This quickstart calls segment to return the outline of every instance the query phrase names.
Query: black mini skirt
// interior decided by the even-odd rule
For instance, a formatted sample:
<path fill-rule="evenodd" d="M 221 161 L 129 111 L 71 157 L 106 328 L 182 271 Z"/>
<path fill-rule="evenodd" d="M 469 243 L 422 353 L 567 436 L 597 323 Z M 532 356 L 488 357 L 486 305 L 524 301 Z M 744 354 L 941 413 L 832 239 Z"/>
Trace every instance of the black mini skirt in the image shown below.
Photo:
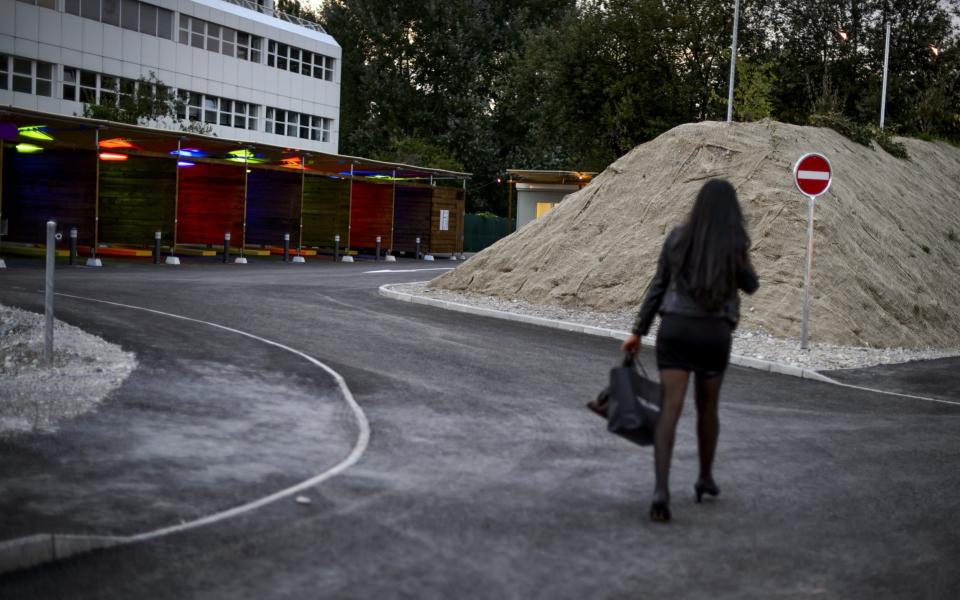
<path fill-rule="evenodd" d="M 711 377 L 723 374 L 728 364 L 731 350 L 733 326 L 727 319 L 712 317 L 695 317 L 673 314 L 664 314 L 661 318 L 661 322 L 656 341 L 658 369 L 679 369 L 696 372 L 702 376 Z"/>

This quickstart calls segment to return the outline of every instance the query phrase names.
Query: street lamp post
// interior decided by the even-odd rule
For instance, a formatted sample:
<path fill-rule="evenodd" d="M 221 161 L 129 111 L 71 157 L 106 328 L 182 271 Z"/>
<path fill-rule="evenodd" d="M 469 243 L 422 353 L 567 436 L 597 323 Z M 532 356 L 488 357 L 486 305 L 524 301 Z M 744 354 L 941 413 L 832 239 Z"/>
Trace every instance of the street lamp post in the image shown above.
<path fill-rule="evenodd" d="M 883 71 L 881 104 L 880 121 L 879 125 L 882 130 L 884 126 L 886 99 L 887 83 L 888 73 L 889 53 L 891 26 L 889 22 L 886 23 L 885 45 Z"/>
<path fill-rule="evenodd" d="M 727 123 L 732 122 L 736 63 L 737 45 L 737 39 L 739 12 L 739 0 L 736 0 L 731 48 L 731 58 L 728 90 L 727 119 Z"/>

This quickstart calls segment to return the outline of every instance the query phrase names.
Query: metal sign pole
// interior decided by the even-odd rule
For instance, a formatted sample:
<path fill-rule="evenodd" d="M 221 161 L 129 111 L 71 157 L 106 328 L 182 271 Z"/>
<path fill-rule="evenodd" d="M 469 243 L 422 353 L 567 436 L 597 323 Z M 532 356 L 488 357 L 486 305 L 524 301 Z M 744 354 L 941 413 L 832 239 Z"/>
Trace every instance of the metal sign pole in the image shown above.
<path fill-rule="evenodd" d="M 813 252 L 814 216 L 815 196 L 808 196 L 808 215 L 807 238 L 806 258 L 804 274 L 801 343 L 801 349 L 805 350 L 808 349 L 809 310 L 809 292 L 812 268 Z"/>
<path fill-rule="evenodd" d="M 179 189 L 180 187 L 180 167 L 179 163 L 181 159 L 182 145 L 182 138 L 178 137 L 177 144 L 175 186 L 173 234 L 170 250 L 170 257 L 175 256 L 175 250 L 177 242 L 178 228 Z"/>

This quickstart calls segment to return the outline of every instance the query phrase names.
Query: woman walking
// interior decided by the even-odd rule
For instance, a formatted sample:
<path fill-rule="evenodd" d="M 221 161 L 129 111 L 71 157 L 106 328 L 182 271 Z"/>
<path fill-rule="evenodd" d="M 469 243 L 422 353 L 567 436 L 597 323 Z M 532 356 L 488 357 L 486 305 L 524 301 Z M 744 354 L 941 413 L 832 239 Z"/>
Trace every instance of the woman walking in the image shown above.
<path fill-rule="evenodd" d="M 663 391 L 661 415 L 655 435 L 656 486 L 649 516 L 653 521 L 670 521 L 669 473 L 676 429 L 691 371 L 694 375 L 700 472 L 694 487 L 697 503 L 704 495 L 717 496 L 720 491 L 713 478 L 712 469 L 719 431 L 718 406 L 719 392 L 731 350 L 732 333 L 739 320 L 739 288 L 752 295 L 758 288 L 758 280 L 749 257 L 750 238 L 745 229 L 741 210 L 733 186 L 725 180 L 710 180 L 701 189 L 685 224 L 672 229 L 663 246 L 655 275 L 649 286 L 630 337 L 622 345 L 624 351 L 633 355 L 639 350 L 641 337 L 647 333 L 657 312 L 662 316 L 656 342 L 656 353 Z"/>

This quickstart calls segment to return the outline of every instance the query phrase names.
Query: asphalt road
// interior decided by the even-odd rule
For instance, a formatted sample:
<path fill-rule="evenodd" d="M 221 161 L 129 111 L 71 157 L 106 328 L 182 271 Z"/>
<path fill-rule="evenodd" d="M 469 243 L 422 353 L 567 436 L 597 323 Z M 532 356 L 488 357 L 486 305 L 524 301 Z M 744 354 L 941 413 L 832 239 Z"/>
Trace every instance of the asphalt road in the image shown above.
<path fill-rule="evenodd" d="M 366 274 L 373 264 L 340 265 L 313 262 L 304 266 L 185 264 L 182 269 L 122 264 L 101 270 L 65 269 L 59 273 L 59 291 L 163 310 L 243 329 L 313 355 L 341 373 L 371 422 L 371 442 L 359 464 L 308 492 L 312 505 L 281 501 L 233 520 L 147 542 L 93 553 L 0 578 L 0 598 L 451 598 L 631 598 L 645 596 L 697 598 L 959 598 L 960 512 L 960 407 L 899 398 L 738 368 L 729 370 L 721 401 L 722 429 L 716 475 L 723 494 L 714 502 L 695 505 L 691 494 L 697 468 L 692 405 L 681 421 L 672 479 L 674 523 L 651 524 L 646 517 L 653 480 L 650 452 L 608 435 L 582 404 L 597 393 L 618 355 L 615 341 L 395 302 L 376 295 L 380 283 L 421 280 L 435 273 Z M 175 388 L 168 412 L 151 403 L 156 432 L 118 432 L 114 462 L 130 465 L 132 475 L 162 462 L 168 487 L 162 508 L 140 507 L 148 517 L 123 517 L 138 508 L 119 503 L 114 510 L 130 528 L 180 515 L 195 493 L 200 509 L 216 508 L 304 476 L 341 458 L 357 432 L 324 376 L 306 370 L 295 357 L 278 353 L 118 309 L 62 298 L 58 316 L 148 356 L 117 398 L 70 431 L 101 431 L 120 414 L 145 419 L 122 398 L 149 397 L 156 378 Z M 0 275 L 0 302 L 33 307 L 42 272 L 16 263 Z M 96 487 L 96 465 L 82 465 L 67 487 Z M 212 471 L 204 463 L 210 446 L 228 446 Z M 141 438 L 150 440 L 150 454 L 129 458 Z M 282 394 L 263 415 L 257 401 Z M 253 460 L 253 476 L 233 471 Z M 183 482 L 178 467 L 201 475 Z M 87 526 L 78 515 L 66 525 Z M 191 413 L 196 430 L 183 429 Z"/>

